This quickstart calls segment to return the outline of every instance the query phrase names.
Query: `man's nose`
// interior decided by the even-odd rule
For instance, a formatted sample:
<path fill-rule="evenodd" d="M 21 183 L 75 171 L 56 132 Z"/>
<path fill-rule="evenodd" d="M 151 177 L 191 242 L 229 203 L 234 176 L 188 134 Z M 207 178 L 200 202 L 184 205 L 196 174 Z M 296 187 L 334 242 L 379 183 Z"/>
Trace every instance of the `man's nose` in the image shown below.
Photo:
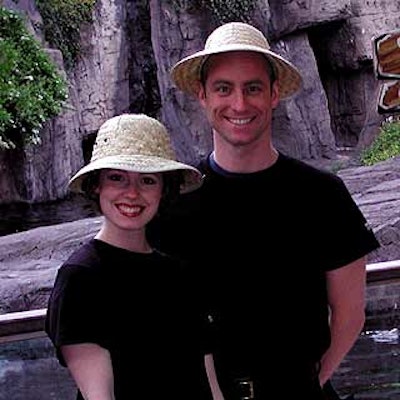
<path fill-rule="evenodd" d="M 236 110 L 241 110 L 245 108 L 246 104 L 246 100 L 245 93 L 244 94 L 242 90 L 238 90 L 234 92 L 233 97 L 232 104 L 232 108 Z"/>

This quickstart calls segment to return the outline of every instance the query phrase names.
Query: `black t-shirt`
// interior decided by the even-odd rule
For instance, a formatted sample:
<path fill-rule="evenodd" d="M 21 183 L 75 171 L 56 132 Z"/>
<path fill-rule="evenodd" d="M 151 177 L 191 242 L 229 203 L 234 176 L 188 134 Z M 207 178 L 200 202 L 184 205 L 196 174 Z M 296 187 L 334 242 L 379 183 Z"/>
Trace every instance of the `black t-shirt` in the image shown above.
<path fill-rule="evenodd" d="M 93 239 L 76 251 L 59 269 L 49 302 L 46 323 L 46 331 L 56 347 L 60 363 L 65 366 L 60 350 L 61 345 L 89 342 L 98 344 L 109 350 L 113 365 L 116 400 L 129 400 L 133 398 L 154 399 L 166 398 L 183 399 L 210 399 L 203 361 L 204 350 L 203 337 L 204 321 L 199 313 L 197 291 L 186 269 L 174 259 L 156 251 L 150 254 L 140 254 L 114 247 L 101 241 Z M 83 399 L 79 392 L 77 399 Z"/>
<path fill-rule="evenodd" d="M 249 174 L 232 174 L 210 168 L 208 161 L 200 166 L 205 174 L 204 185 L 198 190 L 183 196 L 171 213 L 156 219 L 150 228 L 151 239 L 161 248 L 197 263 L 197 270 L 209 302 L 208 306 L 216 334 L 214 354 L 217 370 L 239 375 L 261 376 L 266 386 L 288 381 L 319 359 L 329 345 L 330 339 L 325 280 L 325 272 L 345 265 L 365 255 L 380 245 L 341 179 L 335 175 L 312 167 L 302 162 L 280 154 L 276 163 L 266 170 Z"/>

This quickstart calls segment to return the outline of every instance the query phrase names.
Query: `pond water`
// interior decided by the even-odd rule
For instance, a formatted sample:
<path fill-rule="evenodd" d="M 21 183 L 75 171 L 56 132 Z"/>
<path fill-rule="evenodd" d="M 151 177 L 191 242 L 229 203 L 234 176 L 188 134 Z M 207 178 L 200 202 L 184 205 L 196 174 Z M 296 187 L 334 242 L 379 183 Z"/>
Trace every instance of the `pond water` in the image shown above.
<path fill-rule="evenodd" d="M 360 335 L 359 339 L 334 376 L 333 383 L 343 400 L 348 395 L 353 394 L 355 400 L 400 400 L 400 347 L 398 323 L 390 328 L 388 327 L 386 317 L 382 315 L 374 319 L 368 328 Z M 54 351 L 50 341 L 46 338 L 0 344 L 0 400 L 75 400 L 75 386 L 67 370 L 59 365 L 54 356 Z M 400 320 L 400 316 L 398 312 L 395 319 L 391 319 L 392 322 Z M 388 329 L 375 329 L 376 325 L 384 326 Z"/>
<path fill-rule="evenodd" d="M 10 234 L 24 231 L 41 226 L 45 226 L 78 220 L 80 219 L 98 216 L 99 214 L 91 202 L 79 195 L 72 195 L 61 201 L 34 204 L 16 203 L 5 205 L 0 205 L 0 236 L 4 236 Z"/>
<path fill-rule="evenodd" d="M 377 316 L 372 316 L 367 319 L 366 327 L 360 336 L 355 345 L 336 372 L 332 381 L 334 385 L 343 398 L 353 393 L 355 400 L 400 400 L 400 310 L 396 307 L 389 313 L 382 313 Z"/>

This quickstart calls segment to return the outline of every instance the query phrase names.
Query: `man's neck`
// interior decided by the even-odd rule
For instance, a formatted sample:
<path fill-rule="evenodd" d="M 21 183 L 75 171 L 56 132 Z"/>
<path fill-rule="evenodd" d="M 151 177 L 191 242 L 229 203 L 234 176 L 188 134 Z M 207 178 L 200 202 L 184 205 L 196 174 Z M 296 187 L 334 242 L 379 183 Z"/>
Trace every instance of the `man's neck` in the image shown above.
<path fill-rule="evenodd" d="M 212 154 L 213 159 L 218 166 L 228 172 L 241 173 L 252 173 L 266 169 L 273 165 L 278 160 L 278 152 L 272 145 L 270 148 L 261 152 L 259 151 L 248 151 L 245 149 L 235 148 L 235 152 L 222 152 L 215 149 Z"/>

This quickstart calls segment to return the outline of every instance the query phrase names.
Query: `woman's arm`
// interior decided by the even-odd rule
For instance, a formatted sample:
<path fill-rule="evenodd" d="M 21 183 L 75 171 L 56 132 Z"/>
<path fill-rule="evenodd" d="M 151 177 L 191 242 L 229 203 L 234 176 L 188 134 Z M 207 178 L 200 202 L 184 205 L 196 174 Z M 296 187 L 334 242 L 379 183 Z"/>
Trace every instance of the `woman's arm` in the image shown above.
<path fill-rule="evenodd" d="M 112 364 L 109 352 L 105 349 L 96 344 L 90 343 L 81 343 L 83 344 L 65 345 L 61 347 L 61 351 L 70 372 L 85 400 L 115 400 L 114 391 L 114 381 Z"/>
<path fill-rule="evenodd" d="M 213 400 L 223 400 L 224 398 L 218 383 L 217 377 L 214 365 L 213 355 L 211 354 L 206 354 L 204 358 L 206 371 L 207 373 L 209 383 L 213 397 Z"/>

